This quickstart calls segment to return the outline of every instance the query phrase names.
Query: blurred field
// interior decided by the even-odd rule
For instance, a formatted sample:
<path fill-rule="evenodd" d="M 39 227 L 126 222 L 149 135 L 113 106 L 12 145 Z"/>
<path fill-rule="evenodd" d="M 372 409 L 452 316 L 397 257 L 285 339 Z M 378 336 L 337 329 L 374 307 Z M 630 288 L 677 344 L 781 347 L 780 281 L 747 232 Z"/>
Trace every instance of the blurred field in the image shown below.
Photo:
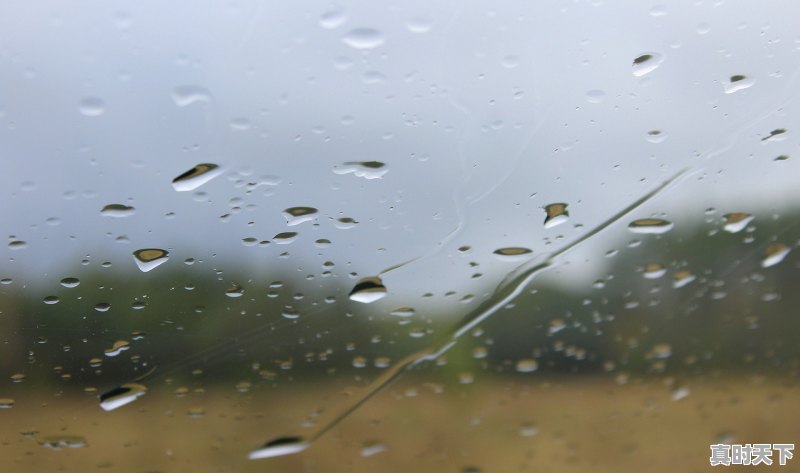
<path fill-rule="evenodd" d="M 325 408 L 320 417 L 324 419 L 345 396 L 341 387 L 322 383 L 309 385 L 257 386 L 243 394 L 228 386 L 210 387 L 206 393 L 174 397 L 174 387 L 159 386 L 135 403 L 109 413 L 102 412 L 92 397 L 19 398 L 14 408 L 0 411 L 0 462 L 3 472 L 57 471 L 184 472 L 461 472 L 476 469 L 482 472 L 692 472 L 709 470 L 709 443 L 800 443 L 800 413 L 797 383 L 763 378 L 682 380 L 680 385 L 689 388 L 689 396 L 674 401 L 669 380 L 632 380 L 622 386 L 612 377 L 560 377 L 547 380 L 535 374 L 495 378 L 478 375 L 473 384 L 438 385 L 434 376 L 408 377 L 386 390 L 304 453 L 288 457 L 255 461 L 246 460 L 247 451 L 277 436 L 308 431 L 299 424 L 318 408 Z M 87 447 L 55 451 L 38 445 L 36 439 L 61 433 L 86 437 Z M 364 458 L 362 448 L 379 443 L 386 448 Z M 800 471 L 800 458 L 795 459 L 779 471 Z M 724 471 L 758 471 L 764 467 L 738 467 Z"/>

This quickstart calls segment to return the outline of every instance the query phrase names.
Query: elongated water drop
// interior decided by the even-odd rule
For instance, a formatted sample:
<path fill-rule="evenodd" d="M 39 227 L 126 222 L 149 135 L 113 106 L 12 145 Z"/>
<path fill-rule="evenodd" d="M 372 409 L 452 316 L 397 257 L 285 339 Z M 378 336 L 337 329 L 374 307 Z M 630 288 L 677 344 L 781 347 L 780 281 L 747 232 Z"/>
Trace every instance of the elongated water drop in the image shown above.
<path fill-rule="evenodd" d="M 770 267 L 775 265 L 783 261 L 788 254 L 790 252 L 791 248 L 781 243 L 771 244 L 766 250 L 765 253 L 765 258 L 762 260 L 761 265 L 764 268 Z"/>
<path fill-rule="evenodd" d="M 298 453 L 308 448 L 309 443 L 300 437 L 281 437 L 268 442 L 263 446 L 249 453 L 248 458 L 252 460 L 286 455 Z"/>
<path fill-rule="evenodd" d="M 333 171 L 335 174 L 342 175 L 352 173 L 357 177 L 361 177 L 367 179 L 381 179 L 389 170 L 384 163 L 377 161 L 364 161 L 362 162 L 346 162 L 338 166 L 334 166 Z"/>
<path fill-rule="evenodd" d="M 723 229 L 728 232 L 732 233 L 736 233 L 744 229 L 754 218 L 754 216 L 748 213 L 742 212 L 727 213 L 723 217 L 725 221 Z"/>
<path fill-rule="evenodd" d="M 492 252 L 499 257 L 506 261 L 516 261 L 524 259 L 528 257 L 532 252 L 530 249 L 522 247 L 507 247 L 503 248 L 500 248 Z"/>
<path fill-rule="evenodd" d="M 101 215 L 108 217 L 114 217 L 118 218 L 127 217 L 135 214 L 135 208 L 131 206 L 127 206 L 122 204 L 108 204 L 101 209 Z"/>
<path fill-rule="evenodd" d="M 39 439 L 38 442 L 41 446 L 55 450 L 60 450 L 64 448 L 81 448 L 87 445 L 86 439 L 83 437 L 75 435 L 58 435 L 56 436 L 49 436 Z"/>
<path fill-rule="evenodd" d="M 106 411 L 110 411 L 131 403 L 146 393 L 147 389 L 144 385 L 133 383 L 129 383 L 115 388 L 100 395 L 100 407 Z"/>
<path fill-rule="evenodd" d="M 675 225 L 671 222 L 666 220 L 654 218 L 636 219 L 628 225 L 628 228 L 631 232 L 639 234 L 662 234 L 671 230 Z"/>
<path fill-rule="evenodd" d="M 371 49 L 380 46 L 384 43 L 384 37 L 380 31 L 372 28 L 357 28 L 351 30 L 342 37 L 342 41 L 349 46 L 356 49 Z"/>
<path fill-rule="evenodd" d="M 284 210 L 284 215 L 287 220 L 287 225 L 292 226 L 313 220 L 315 215 L 319 211 L 315 208 L 311 207 L 292 207 Z"/>
<path fill-rule="evenodd" d="M 782 141 L 787 138 L 787 130 L 781 128 L 779 129 L 775 129 L 770 132 L 771 133 L 760 141 L 764 142 Z"/>
<path fill-rule="evenodd" d="M 547 229 L 552 228 L 569 220 L 569 214 L 567 210 L 568 203 L 554 203 L 546 206 L 545 209 L 547 215 L 544 222 L 544 228 Z"/>
<path fill-rule="evenodd" d="M 166 250 L 154 248 L 149 248 L 147 249 L 142 249 L 134 251 L 133 254 L 136 264 L 142 272 L 147 272 L 159 266 L 167 261 L 169 257 L 169 254 Z"/>
<path fill-rule="evenodd" d="M 379 277 L 364 277 L 354 287 L 350 293 L 349 298 L 354 301 L 364 303 L 372 303 L 382 298 L 387 295 L 387 290 L 382 281 Z"/>
<path fill-rule="evenodd" d="M 685 270 L 681 270 L 674 273 L 673 287 L 677 289 L 685 286 L 689 284 L 695 280 L 696 276 L 689 271 Z"/>
<path fill-rule="evenodd" d="M 175 88 L 172 93 L 172 98 L 175 104 L 180 107 L 185 107 L 198 102 L 209 102 L 213 99 L 209 91 L 202 87 L 191 85 L 183 85 Z"/>
<path fill-rule="evenodd" d="M 83 115 L 89 117 L 96 117 L 102 115 L 105 111 L 105 104 L 103 100 L 99 98 L 95 97 L 88 97 L 81 100 L 79 104 L 79 112 Z"/>
<path fill-rule="evenodd" d="M 724 88 L 724 93 L 731 94 L 751 87 L 755 82 L 755 80 L 744 75 L 733 75 L 723 84 Z"/>
<path fill-rule="evenodd" d="M 656 279 L 662 277 L 666 273 L 666 269 L 663 264 L 659 263 L 650 263 L 645 265 L 644 269 L 643 276 L 648 279 Z"/>
<path fill-rule="evenodd" d="M 634 76 L 639 77 L 643 76 L 658 68 L 664 59 L 663 55 L 654 52 L 650 52 L 639 55 L 633 62 L 633 67 L 632 71 Z"/>
<path fill-rule="evenodd" d="M 215 164 L 209 163 L 203 163 L 195 166 L 191 169 L 181 174 L 172 181 L 173 188 L 180 192 L 191 191 L 208 182 L 222 173 L 222 168 Z"/>

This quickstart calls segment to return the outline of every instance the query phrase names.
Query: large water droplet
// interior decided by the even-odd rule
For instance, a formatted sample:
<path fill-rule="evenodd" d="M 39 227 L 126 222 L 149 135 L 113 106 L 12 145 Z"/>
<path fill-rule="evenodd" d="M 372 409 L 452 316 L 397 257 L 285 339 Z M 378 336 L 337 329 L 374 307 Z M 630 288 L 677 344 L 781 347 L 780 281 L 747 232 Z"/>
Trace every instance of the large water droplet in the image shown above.
<path fill-rule="evenodd" d="M 569 215 L 567 208 L 568 204 L 564 203 L 553 203 L 545 206 L 546 216 L 544 223 L 544 228 L 549 229 L 568 221 Z"/>
<path fill-rule="evenodd" d="M 634 76 L 639 77 L 643 76 L 658 68 L 664 59 L 663 55 L 653 52 L 643 53 L 634 60 L 632 65 L 633 67 L 632 71 Z"/>
<path fill-rule="evenodd" d="M 644 218 L 635 220 L 628 225 L 628 228 L 631 232 L 639 234 L 662 234 L 671 230 L 675 225 L 671 222 L 666 220 L 654 218 Z"/>
<path fill-rule="evenodd" d="M 729 80 L 723 83 L 724 89 L 724 93 L 731 94 L 751 87 L 755 83 L 755 79 L 748 77 L 744 75 L 734 75 L 729 78 Z"/>
<path fill-rule="evenodd" d="M 744 229 L 754 218 L 754 216 L 748 213 L 742 212 L 735 212 L 733 213 L 729 213 L 724 215 L 725 222 L 723 228 L 726 231 L 732 233 L 736 233 Z"/>
<path fill-rule="evenodd" d="M 147 390 L 145 386 L 140 384 L 130 383 L 115 388 L 100 395 L 100 406 L 103 410 L 108 411 L 116 409 L 132 402 L 145 394 Z"/>
<path fill-rule="evenodd" d="M 372 303 L 382 298 L 387 295 L 387 290 L 382 281 L 379 277 L 364 277 L 354 287 L 348 296 L 351 300 L 363 303 Z"/>
<path fill-rule="evenodd" d="M 176 105 L 182 107 L 188 106 L 194 103 L 201 102 L 211 102 L 212 97 L 209 91 L 203 87 L 191 85 L 183 85 L 175 88 L 172 93 L 172 98 Z"/>
<path fill-rule="evenodd" d="M 142 249 L 134 251 L 133 254 L 136 264 L 142 272 L 147 272 L 159 266 L 167 261 L 169 257 L 169 254 L 166 250 L 154 248 L 150 248 L 148 249 Z"/>
<path fill-rule="evenodd" d="M 180 192 L 191 191 L 206 183 L 221 174 L 223 170 L 220 166 L 210 163 L 200 163 L 172 180 L 172 185 L 175 190 Z"/>
<path fill-rule="evenodd" d="M 302 437 L 280 437 L 265 444 L 264 446 L 249 453 L 248 458 L 253 460 L 293 454 L 298 453 L 308 448 L 309 444 Z"/>
<path fill-rule="evenodd" d="M 366 161 L 364 162 L 346 162 L 338 166 L 334 166 L 333 171 L 335 174 L 342 175 L 352 173 L 356 176 L 368 179 L 378 179 L 383 177 L 389 170 L 384 163 L 377 161 Z"/>
<path fill-rule="evenodd" d="M 384 43 L 384 38 L 382 34 L 379 30 L 371 28 L 356 28 L 351 30 L 342 37 L 342 41 L 349 46 L 358 49 L 371 49 L 380 46 Z"/>
<path fill-rule="evenodd" d="M 764 268 L 770 267 L 775 265 L 783 261 L 788 254 L 790 252 L 791 248 L 781 243 L 771 244 L 766 250 L 765 253 L 765 258 L 762 260 L 761 265 Z"/>
<path fill-rule="evenodd" d="M 135 214 L 135 208 L 131 206 L 127 206 L 122 204 L 108 204 L 101 209 L 101 215 L 109 217 L 114 217 L 118 218 L 127 217 Z"/>
<path fill-rule="evenodd" d="M 315 208 L 311 207 L 292 207 L 284 210 L 284 215 L 287 220 L 287 225 L 292 226 L 313 220 L 315 215 L 319 211 Z"/>
<path fill-rule="evenodd" d="M 83 115 L 89 117 L 96 117 L 102 115 L 105 111 L 105 104 L 103 100 L 96 97 L 88 97 L 81 100 L 79 104 L 79 112 Z"/>
<path fill-rule="evenodd" d="M 761 140 L 763 142 L 784 141 L 787 137 L 787 129 L 776 129 L 771 131 L 769 135 Z"/>

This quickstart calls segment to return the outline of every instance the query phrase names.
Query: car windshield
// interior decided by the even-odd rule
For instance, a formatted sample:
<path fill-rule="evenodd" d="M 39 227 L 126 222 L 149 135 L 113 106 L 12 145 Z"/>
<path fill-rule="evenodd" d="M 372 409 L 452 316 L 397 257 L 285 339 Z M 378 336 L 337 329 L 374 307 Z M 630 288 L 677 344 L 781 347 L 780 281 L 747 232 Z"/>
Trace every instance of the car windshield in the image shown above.
<path fill-rule="evenodd" d="M 788 1 L 572 2 L 345 1 L 95 2 L 81 5 L 52 1 L 6 3 L 0 10 L 0 132 L 0 221 L 7 239 L 0 262 L 0 454 L 3 472 L 53 471 L 192 472 L 252 471 L 449 472 L 699 471 L 712 465 L 792 463 L 793 442 L 800 437 L 797 415 L 800 322 L 798 318 L 799 222 L 800 5 Z"/>

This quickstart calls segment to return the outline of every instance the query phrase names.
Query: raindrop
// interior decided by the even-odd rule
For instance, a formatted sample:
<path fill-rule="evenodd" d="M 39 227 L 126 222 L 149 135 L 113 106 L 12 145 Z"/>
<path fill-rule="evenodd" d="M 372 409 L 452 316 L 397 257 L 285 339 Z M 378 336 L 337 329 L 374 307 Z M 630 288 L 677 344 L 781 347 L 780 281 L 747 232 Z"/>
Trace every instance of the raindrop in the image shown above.
<path fill-rule="evenodd" d="M 169 257 L 169 253 L 166 250 L 154 248 L 147 249 L 142 249 L 134 251 L 133 254 L 135 261 L 139 269 L 143 272 L 147 272 L 159 266 L 167 261 Z"/>
<path fill-rule="evenodd" d="M 79 104 L 79 112 L 83 115 L 89 117 L 96 117 L 102 115 L 105 111 L 105 105 L 104 101 L 96 97 L 88 97 L 81 100 Z"/>
<path fill-rule="evenodd" d="M 100 406 L 103 410 L 108 411 L 116 409 L 132 402 L 145 394 L 147 389 L 144 385 L 132 383 L 117 387 L 100 395 Z"/>
<path fill-rule="evenodd" d="M 648 142 L 657 144 L 662 142 L 666 140 L 667 134 L 659 130 L 651 130 L 647 132 L 646 138 Z"/>
<path fill-rule="evenodd" d="M 654 218 L 636 219 L 628 225 L 628 228 L 631 232 L 639 234 L 662 234 L 671 230 L 675 225 L 671 222 L 666 220 Z"/>
<path fill-rule="evenodd" d="M 172 93 L 172 98 L 176 105 L 180 107 L 185 107 L 198 102 L 209 102 L 213 99 L 209 91 L 202 87 L 190 85 L 183 85 L 175 88 Z"/>
<path fill-rule="evenodd" d="M 545 209 L 547 215 L 544 222 L 544 228 L 549 229 L 568 221 L 569 215 L 567 208 L 568 204 L 564 203 L 554 203 L 546 206 Z"/>
<path fill-rule="evenodd" d="M 296 232 L 282 232 L 277 234 L 273 237 L 273 241 L 277 244 L 289 244 L 293 242 L 297 239 L 298 233 Z"/>
<path fill-rule="evenodd" d="M 786 256 L 787 256 L 791 249 L 784 244 L 780 243 L 770 245 L 765 252 L 765 258 L 762 260 L 761 265 L 764 268 L 770 267 L 775 265 L 783 261 Z"/>
<path fill-rule="evenodd" d="M 46 296 L 43 300 L 44 303 L 50 305 L 56 304 L 60 301 L 59 297 L 54 295 L 49 295 L 51 296 Z"/>
<path fill-rule="evenodd" d="M 309 444 L 301 437 L 280 437 L 265 444 L 264 446 L 249 453 L 248 458 L 253 460 L 293 454 L 298 453 L 308 448 Z"/>
<path fill-rule="evenodd" d="M 674 273 L 673 287 L 677 289 L 685 286 L 689 284 L 695 280 L 697 277 L 690 272 L 686 270 L 681 270 Z"/>
<path fill-rule="evenodd" d="M 429 32 L 432 28 L 434 23 L 431 19 L 426 17 L 420 16 L 416 16 L 407 20 L 405 24 L 407 30 L 413 33 L 421 34 Z"/>
<path fill-rule="evenodd" d="M 60 435 L 56 436 L 49 436 L 38 440 L 38 442 L 41 446 L 55 450 L 60 450 L 63 448 L 81 448 L 88 445 L 84 437 L 72 435 Z"/>
<path fill-rule="evenodd" d="M 314 219 L 314 215 L 319 211 L 315 208 L 311 207 L 292 207 L 284 210 L 284 215 L 287 220 L 287 225 L 292 226 L 300 224 Z"/>
<path fill-rule="evenodd" d="M 335 174 L 342 175 L 352 173 L 356 176 L 368 179 L 381 179 L 389 170 L 384 163 L 377 161 L 365 161 L 363 162 L 346 162 L 338 166 L 334 166 L 333 171 Z"/>
<path fill-rule="evenodd" d="M 389 314 L 396 317 L 410 317 L 416 314 L 415 308 L 407 307 L 400 307 L 393 309 Z"/>
<path fill-rule="evenodd" d="M 341 218 L 337 218 L 334 224 L 338 229 L 346 230 L 352 228 L 359 223 L 359 222 L 352 218 L 348 217 Z"/>
<path fill-rule="evenodd" d="M 101 209 L 101 215 L 109 217 L 114 217 L 118 218 L 127 217 L 135 214 L 135 208 L 131 206 L 127 206 L 122 204 L 108 204 Z"/>
<path fill-rule="evenodd" d="M 663 264 L 659 263 L 647 263 L 644 268 L 643 276 L 648 279 L 656 279 L 662 277 L 666 273 L 666 269 Z"/>
<path fill-rule="evenodd" d="M 363 445 L 361 449 L 361 457 L 369 457 L 385 451 L 386 451 L 386 447 L 383 443 L 372 441 L 373 442 L 368 442 Z"/>
<path fill-rule="evenodd" d="M 230 298 L 236 298 L 241 297 L 244 293 L 244 289 L 240 286 L 234 283 L 231 287 L 226 290 L 225 295 Z"/>
<path fill-rule="evenodd" d="M 315 241 L 315 245 L 320 248 L 323 248 L 329 246 L 331 243 L 332 242 L 328 239 L 319 239 Z"/>
<path fill-rule="evenodd" d="M 744 75 L 734 75 L 729 78 L 729 80 L 723 83 L 724 89 L 724 93 L 731 94 L 751 87 L 755 83 L 755 79 L 748 77 Z"/>
<path fill-rule="evenodd" d="M 106 312 L 110 310 L 111 306 L 111 304 L 103 302 L 99 303 L 94 306 L 94 310 L 98 312 Z"/>
<path fill-rule="evenodd" d="M 589 91 L 585 94 L 586 100 L 591 103 L 596 103 L 594 104 L 600 103 L 604 101 L 606 95 L 604 91 L 598 89 L 594 89 Z"/>
<path fill-rule="evenodd" d="M 108 357 L 113 357 L 118 356 L 121 352 L 126 351 L 130 348 L 130 343 L 124 340 L 119 340 L 114 342 L 114 343 L 111 347 L 104 350 L 104 354 Z"/>
<path fill-rule="evenodd" d="M 384 39 L 382 33 L 378 30 L 371 28 L 357 28 L 352 30 L 351 30 L 342 37 L 342 41 L 349 46 L 356 49 L 371 49 L 380 46 L 384 43 Z"/>
<path fill-rule="evenodd" d="M 653 358 L 660 359 L 665 359 L 669 358 L 672 354 L 672 349 L 671 344 L 661 343 L 653 346 L 650 354 Z"/>
<path fill-rule="evenodd" d="M 26 377 L 25 374 L 21 373 L 16 373 L 10 376 L 11 381 L 15 383 L 19 383 L 23 381 Z"/>
<path fill-rule="evenodd" d="M 379 277 L 364 277 L 354 287 L 350 293 L 349 298 L 354 301 L 364 303 L 372 303 L 382 298 L 387 295 L 387 290 L 382 281 Z"/>
<path fill-rule="evenodd" d="M 532 250 L 522 247 L 506 247 L 495 250 L 493 253 L 498 256 L 506 260 L 516 260 L 527 257 L 527 255 L 531 254 Z"/>
<path fill-rule="evenodd" d="M 649 14 L 654 17 L 659 17 L 667 15 L 667 10 L 665 6 L 666 5 L 655 5 L 650 9 Z"/>
<path fill-rule="evenodd" d="M 516 364 L 516 371 L 522 373 L 530 373 L 536 371 L 538 368 L 538 361 L 531 359 L 519 359 Z"/>
<path fill-rule="evenodd" d="M 346 13 L 342 10 L 332 10 L 324 13 L 320 16 L 319 23 L 321 27 L 328 29 L 334 29 L 340 26 L 347 21 Z"/>
<path fill-rule="evenodd" d="M 0 398 L 0 409 L 7 409 L 12 408 L 15 404 L 15 400 L 11 398 Z"/>
<path fill-rule="evenodd" d="M 690 389 L 684 386 L 680 386 L 673 389 L 671 393 L 671 397 L 673 401 L 678 401 L 684 399 L 690 395 Z"/>
<path fill-rule="evenodd" d="M 222 173 L 222 168 L 215 164 L 207 163 L 202 163 L 185 172 L 174 179 L 172 183 L 174 189 L 180 192 L 191 191 L 208 182 Z"/>
<path fill-rule="evenodd" d="M 732 233 L 736 233 L 744 229 L 754 218 L 754 216 L 748 213 L 742 212 L 727 213 L 723 217 L 725 221 L 723 229 L 728 232 Z"/>
<path fill-rule="evenodd" d="M 785 129 L 776 129 L 771 131 L 769 135 L 761 140 L 762 142 L 773 141 L 781 141 L 786 138 L 787 130 Z"/>
<path fill-rule="evenodd" d="M 8 247 L 9 249 L 14 250 L 18 250 L 25 249 L 27 246 L 27 242 L 20 240 L 16 240 L 9 242 Z"/>
<path fill-rule="evenodd" d="M 634 76 L 639 77 L 643 76 L 658 68 L 664 59 L 662 54 L 651 52 L 642 54 L 635 59 L 634 60 L 632 65 L 633 67 L 632 71 Z"/>

